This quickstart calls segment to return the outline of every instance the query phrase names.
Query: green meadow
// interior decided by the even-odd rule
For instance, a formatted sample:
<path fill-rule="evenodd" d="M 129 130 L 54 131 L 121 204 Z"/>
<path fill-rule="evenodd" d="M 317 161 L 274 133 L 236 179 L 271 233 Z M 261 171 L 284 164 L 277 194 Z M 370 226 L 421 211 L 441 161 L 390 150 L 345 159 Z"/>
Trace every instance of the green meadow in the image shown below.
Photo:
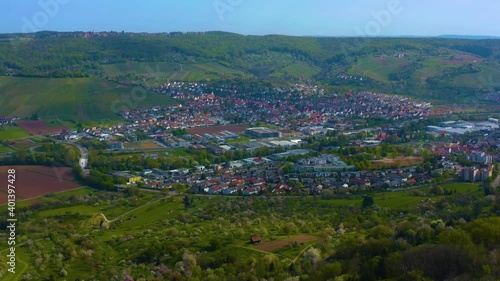
<path fill-rule="evenodd" d="M 191 64 L 182 64 L 167 62 L 131 62 L 126 63 L 102 65 L 105 74 L 110 77 L 114 77 L 122 75 L 133 74 L 142 76 L 145 78 L 152 78 L 176 81 L 201 81 L 209 79 L 223 78 L 230 75 L 243 75 L 243 72 L 229 68 L 217 63 Z"/>
<path fill-rule="evenodd" d="M 378 81 L 389 82 L 389 74 L 390 74 L 396 71 L 402 66 L 411 62 L 409 60 L 402 58 L 397 58 L 389 57 L 383 58 L 372 56 L 369 57 L 361 58 L 356 62 L 358 63 L 348 70 L 348 74 L 353 75 L 366 76 Z"/>
<path fill-rule="evenodd" d="M 28 136 L 28 134 L 21 128 L 17 126 L 11 125 L 3 125 L 5 126 L 0 126 L 0 140 L 14 139 L 18 138 L 22 138 Z M 0 107 L 2 106 L 0 103 Z"/>
<path fill-rule="evenodd" d="M 414 196 L 414 190 L 374 193 L 374 203 L 382 208 L 374 212 L 361 209 L 362 196 L 352 195 L 352 199 L 322 199 L 318 197 L 256 197 L 188 196 L 195 205 L 186 209 L 182 196 L 169 196 L 163 193 L 141 192 L 126 196 L 120 193 L 99 192 L 88 188 L 82 188 L 39 198 L 34 202 L 20 202 L 18 212 L 26 216 L 18 236 L 19 243 L 18 252 L 19 272 L 26 273 L 25 264 L 34 265 L 38 256 L 32 253 L 33 248 L 38 253 L 59 252 L 72 257 L 64 262 L 68 280 L 87 277 L 91 274 L 98 274 L 98 269 L 94 265 L 93 260 L 86 257 L 87 251 L 91 249 L 99 263 L 107 268 L 121 266 L 122 261 L 137 261 L 155 257 L 172 266 L 179 261 L 185 251 L 196 252 L 200 266 L 205 267 L 222 256 L 243 260 L 263 258 L 273 260 L 284 266 L 289 266 L 294 261 L 301 263 L 305 260 L 304 253 L 310 247 L 323 247 L 325 242 L 331 240 L 332 245 L 337 245 L 350 237 L 363 239 L 377 223 L 367 220 L 367 216 L 383 217 L 385 213 L 414 210 L 421 201 L 435 201 L 445 198 L 454 198 L 465 195 L 480 195 L 477 184 L 444 184 L 443 189 L 455 191 L 451 196 Z M 266 242 L 286 240 L 302 234 L 319 237 L 317 241 L 273 247 L 267 251 L 249 243 L 249 236 L 258 235 Z M 350 232 L 341 237 L 329 233 L 330 237 L 325 236 L 325 229 L 329 227 L 336 229 L 356 226 L 361 224 L 367 225 L 358 232 Z M 61 270 L 57 263 L 49 262 L 44 270 L 57 273 Z M 19 275 L 9 275 L 10 280 L 18 280 Z M 165 249 L 155 254 L 152 248 Z M 5 250 L 7 246 L 3 241 L 0 250 Z M 429 188 L 421 188 L 422 193 L 428 193 Z M 285 230 L 291 222 L 293 228 Z M 25 244 L 30 239 L 32 246 Z M 49 228 L 53 234 L 46 233 Z M 48 204 L 57 204 L 51 208 Z"/>
<path fill-rule="evenodd" d="M 130 87 L 95 78 L 38 78 L 0 77 L 0 98 L 2 102 L 0 106 L 0 115 L 11 116 L 18 116 L 22 118 L 30 118 L 34 113 L 49 125 L 60 126 L 61 123 L 55 121 L 69 121 L 88 122 L 95 121 L 100 122 L 118 120 L 123 120 L 119 115 L 119 111 L 156 106 L 157 105 L 164 106 L 172 104 L 173 100 L 162 95 L 148 91 L 139 87 Z"/>

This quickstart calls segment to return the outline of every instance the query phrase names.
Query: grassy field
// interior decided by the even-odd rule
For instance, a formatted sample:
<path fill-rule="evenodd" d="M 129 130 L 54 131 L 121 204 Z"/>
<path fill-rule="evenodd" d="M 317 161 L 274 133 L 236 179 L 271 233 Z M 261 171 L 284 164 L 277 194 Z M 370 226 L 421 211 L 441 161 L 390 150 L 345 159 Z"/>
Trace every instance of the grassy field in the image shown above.
<path fill-rule="evenodd" d="M 337 217 L 342 208 L 335 207 L 352 205 L 356 209 L 360 208 L 362 199 L 343 199 L 323 200 L 319 198 L 283 198 L 276 201 L 276 198 L 254 197 L 245 198 L 237 197 L 215 197 L 197 196 L 193 198 L 195 206 L 189 209 L 185 209 L 182 196 L 169 197 L 163 194 L 151 193 L 144 193 L 140 196 L 124 197 L 114 200 L 101 200 L 98 204 L 93 201 L 108 195 L 86 188 L 80 188 L 51 196 L 38 198 L 36 203 L 66 201 L 70 196 L 80 198 L 93 198 L 88 201 L 33 211 L 29 220 L 24 223 L 25 227 L 36 230 L 45 221 L 55 226 L 77 214 L 72 226 L 84 237 L 90 234 L 94 249 L 98 249 L 104 267 L 115 267 L 121 259 L 132 259 L 152 244 L 170 246 L 169 254 L 173 256 L 182 255 L 184 249 L 207 251 L 199 256 L 201 258 L 214 258 L 222 252 L 230 252 L 243 260 L 251 258 L 274 258 L 286 265 L 297 259 L 304 259 L 304 251 L 311 247 L 318 247 L 321 229 L 333 223 L 334 228 L 341 221 L 348 222 L 347 218 Z M 399 211 L 415 207 L 420 201 L 429 199 L 438 200 L 446 196 L 414 196 L 411 190 L 394 192 L 376 193 L 374 200 L 376 205 Z M 80 255 L 68 262 L 68 279 L 82 278 L 96 273 L 89 259 L 82 260 Z M 39 231 L 19 236 L 21 244 L 29 239 L 35 241 L 37 250 L 49 252 L 58 247 L 52 239 L 45 239 Z M 26 245 L 18 248 L 19 271 L 23 271 L 23 264 L 33 265 L 36 258 Z M 457 190 L 455 196 L 478 192 L 476 184 L 444 184 L 443 189 Z M 294 217 L 297 212 L 305 212 L 305 217 L 293 220 L 297 227 L 293 234 L 286 235 L 282 227 Z M 248 244 L 251 235 L 257 235 L 263 238 L 263 243 L 255 245 Z M 214 238 L 220 242 L 218 251 L 207 250 Z M 104 214 L 109 221 L 109 229 L 100 229 L 99 224 L 105 218 L 100 214 Z M 236 206 L 247 209 L 248 216 L 233 210 Z M 28 201 L 19 202 L 18 208 L 26 206 Z M 271 207 L 278 202 L 283 202 L 280 208 Z M 281 213 L 281 208 L 290 209 L 290 213 Z M 423 193 L 427 193 L 430 188 L 422 188 Z M 68 242 L 68 238 L 61 237 L 62 241 Z M 1 250 L 7 249 L 3 242 Z M 203 217 L 208 215 L 213 217 L 209 219 Z M 330 212 L 325 216 L 321 216 L 326 212 Z"/>
<path fill-rule="evenodd" d="M 44 196 L 32 199 L 20 201 L 17 202 L 17 207 L 24 207 L 35 204 L 36 203 L 42 203 L 46 202 L 46 203 L 59 201 L 63 198 L 67 198 L 71 196 L 81 196 L 95 194 L 98 192 L 94 190 L 87 187 L 82 187 L 80 188 L 74 189 L 66 191 L 53 194 L 49 196 Z M 2 205 L 1 208 L 5 208 L 6 205 Z"/>
<path fill-rule="evenodd" d="M 371 161 L 371 167 L 374 169 L 380 169 L 384 167 L 388 167 L 395 166 L 401 167 L 415 165 L 415 164 L 423 162 L 423 158 L 419 157 L 397 157 L 395 158 L 387 157 L 382 159 L 378 160 Z"/>
<path fill-rule="evenodd" d="M 141 88 L 130 88 L 95 78 L 63 78 L 59 79 L 37 78 L 0 77 L 0 98 L 2 102 L 0 106 L 0 115 L 10 116 L 29 117 L 35 113 L 46 122 L 57 120 L 99 121 L 114 120 L 124 120 L 118 115 L 120 111 L 154 106 L 158 105 L 165 106 L 173 103 L 172 99 L 155 93 L 149 92 Z M 55 122 L 53 126 L 60 126 L 61 122 Z"/>
<path fill-rule="evenodd" d="M 382 207 L 386 207 L 395 210 L 404 210 L 415 206 L 423 200 L 430 199 L 441 199 L 447 196 L 428 196 L 420 197 L 413 195 L 411 190 L 404 190 L 402 191 L 390 192 L 375 194 L 374 199 L 375 205 Z M 472 192 L 479 192 L 476 184 L 468 184 L 448 184 L 440 185 L 444 189 L 448 189 L 456 192 L 456 194 L 466 194 Z M 425 188 L 421 191 L 427 194 L 430 188 Z"/>
<path fill-rule="evenodd" d="M 477 73 L 460 75 L 452 81 L 452 85 L 457 86 L 470 87 L 474 87 L 481 86 L 477 88 L 486 89 L 500 86 L 500 69 L 498 65 L 490 64 L 480 65 L 481 72 Z"/>
<path fill-rule="evenodd" d="M 17 150 L 24 150 L 29 151 L 29 149 L 31 149 L 35 150 L 37 148 L 33 148 L 39 146 L 41 147 L 42 143 L 37 143 L 33 142 L 28 139 L 24 138 L 24 139 L 9 140 L 9 146 L 14 149 Z M 43 152 L 45 151 L 40 151 Z"/>
<path fill-rule="evenodd" d="M 355 75 L 366 76 L 378 81 L 389 82 L 389 74 L 398 70 L 402 66 L 409 63 L 410 61 L 403 58 L 397 58 L 389 57 L 383 58 L 371 56 L 365 58 L 359 59 L 358 63 L 351 68 L 347 73 L 351 75 Z"/>
<path fill-rule="evenodd" d="M 188 156 L 190 155 L 186 150 L 181 148 L 181 149 L 168 150 L 169 156 Z"/>
<path fill-rule="evenodd" d="M 123 145 L 127 148 L 136 149 L 159 149 L 163 148 L 163 147 L 152 141 L 141 141 L 143 142 L 126 143 Z"/>
<path fill-rule="evenodd" d="M 0 140 L 3 140 L 20 138 L 28 136 L 28 134 L 21 128 L 17 126 L 7 125 L 5 126 L 1 126 L 0 129 Z M 0 103 L 0 107 L 2 106 Z"/>
<path fill-rule="evenodd" d="M 220 78 L 229 75 L 243 75 L 243 72 L 228 68 L 220 64 L 215 63 L 195 64 L 182 64 L 163 62 L 130 62 L 126 63 L 105 65 L 102 66 L 107 76 L 114 77 L 121 75 L 132 74 L 141 75 L 145 77 L 149 77 L 182 81 L 200 81 L 210 79 Z"/>
<path fill-rule="evenodd" d="M 24 274 L 32 263 L 30 262 L 29 258 L 25 253 L 25 249 L 27 248 L 21 247 L 16 247 L 16 264 L 15 273 L 6 273 L 5 276 L 0 280 L 7 281 L 15 281 L 22 280 Z M 2 256 L 8 254 L 8 252 L 1 252 Z"/>
<path fill-rule="evenodd" d="M 231 139 L 226 142 L 230 144 L 233 143 L 243 143 L 251 141 L 251 138 L 248 137 L 242 134 L 239 135 L 241 136 L 237 139 Z"/>
<path fill-rule="evenodd" d="M 13 152 L 14 150 L 8 146 L 4 145 L 5 144 L 0 144 L 0 154 L 5 153 Z"/>
<path fill-rule="evenodd" d="M 462 58 L 464 55 L 457 52 L 450 55 L 429 57 L 420 62 L 422 67 L 414 72 L 412 78 L 416 82 L 422 84 L 426 84 L 426 79 L 437 76 L 442 75 L 445 70 L 459 67 L 470 64 L 480 68 L 481 72 L 477 73 L 460 75 L 454 78 L 450 83 L 455 86 L 475 88 L 480 84 L 482 88 L 498 86 L 500 78 L 500 70 L 498 66 L 482 60 L 478 58 L 475 60 L 473 56 Z M 384 58 L 372 56 L 361 58 L 346 72 L 351 75 L 355 75 L 366 76 L 378 81 L 385 82 L 390 82 L 389 78 L 389 74 L 398 72 L 401 67 L 413 62 L 413 58 L 400 58 L 388 57 Z"/>
<path fill-rule="evenodd" d="M 52 139 L 48 138 L 42 138 L 30 137 L 32 138 L 27 138 L 31 141 L 35 143 L 42 143 L 49 142 L 49 143 L 53 141 Z"/>
<path fill-rule="evenodd" d="M 416 81 L 422 84 L 426 83 L 426 79 L 435 76 L 440 75 L 445 69 L 450 68 L 455 68 L 458 66 L 454 65 L 448 65 L 444 64 L 442 59 L 440 58 L 429 58 L 422 62 L 423 68 L 420 69 L 415 72 L 413 77 L 415 81 Z"/>

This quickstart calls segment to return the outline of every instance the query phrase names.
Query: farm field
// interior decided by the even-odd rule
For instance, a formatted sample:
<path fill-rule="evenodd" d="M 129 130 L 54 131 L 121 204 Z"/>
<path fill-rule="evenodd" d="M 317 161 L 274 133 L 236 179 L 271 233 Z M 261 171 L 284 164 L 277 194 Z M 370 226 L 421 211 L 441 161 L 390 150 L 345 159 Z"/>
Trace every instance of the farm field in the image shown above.
<path fill-rule="evenodd" d="M 452 85 L 458 86 L 469 87 L 476 87 L 480 90 L 483 90 L 500 86 L 500 68 L 496 65 L 490 63 L 488 64 L 483 64 L 479 66 L 481 72 L 477 73 L 469 74 L 463 74 L 458 76 L 452 81 Z M 477 87 L 478 84 L 481 87 Z"/>
<path fill-rule="evenodd" d="M 61 126 L 59 127 L 50 127 L 46 125 L 43 121 L 19 121 L 18 120 L 17 125 L 25 130 L 28 134 L 33 135 L 39 135 L 50 134 L 59 133 L 69 128 Z"/>
<path fill-rule="evenodd" d="M 67 168 L 36 166 L 0 166 L 0 174 L 2 178 L 7 178 L 7 171 L 10 169 L 15 169 L 16 171 L 15 175 L 16 199 L 20 200 L 33 198 L 51 193 L 55 193 L 80 187 L 80 184 L 76 183 L 73 175 L 72 174 L 71 168 Z M 0 199 L 0 204 L 4 204 L 7 203 L 7 185 L 3 184 L 0 188 L 0 193 L 2 196 Z"/>
<path fill-rule="evenodd" d="M 125 142 L 124 147 L 131 149 L 159 149 L 163 148 L 163 147 L 156 143 L 152 141 L 141 141 L 143 142 L 126 143 Z"/>
<path fill-rule="evenodd" d="M 366 76 L 378 81 L 389 82 L 389 74 L 398 70 L 402 66 L 411 62 L 403 58 L 398 58 L 388 57 L 384 58 L 372 56 L 360 59 L 359 59 L 358 63 L 351 68 L 348 72 L 348 74 L 353 75 Z"/>
<path fill-rule="evenodd" d="M 435 76 L 439 75 L 446 69 L 455 68 L 461 65 L 461 64 L 457 62 L 453 63 L 452 62 L 440 57 L 430 58 L 425 60 L 421 63 L 423 67 L 415 72 L 413 76 L 414 80 L 422 84 L 426 84 L 426 79 Z"/>
<path fill-rule="evenodd" d="M 0 77 L 0 98 L 2 102 L 0 106 L 0 115 L 10 116 L 29 117 L 36 113 L 47 124 L 53 124 L 48 121 L 58 120 L 62 121 L 77 120 L 83 122 L 104 122 L 114 120 L 124 121 L 118 113 L 123 110 L 150 107 L 158 105 L 165 106 L 173 103 L 172 99 L 159 94 L 147 91 L 141 88 L 133 88 L 94 78 L 61 78 L 55 79 L 41 78 Z M 59 126 L 61 122 L 57 122 L 54 126 Z"/>
<path fill-rule="evenodd" d="M 371 167 L 375 169 L 379 169 L 384 167 L 399 166 L 410 166 L 423 162 L 423 158 L 419 157 L 404 157 L 400 156 L 400 157 L 393 158 L 395 159 L 389 157 L 379 160 L 375 160 L 371 162 Z"/>
<path fill-rule="evenodd" d="M 294 243 L 303 244 L 307 242 L 309 242 L 318 240 L 318 237 L 317 237 L 310 235 L 298 235 L 288 238 L 274 241 L 264 242 L 256 246 L 256 249 L 264 251 L 273 252 L 281 248 L 289 245 Z"/>
<path fill-rule="evenodd" d="M 496 65 L 492 65 L 481 58 L 470 54 L 456 53 L 446 56 L 436 56 L 427 58 L 418 63 L 422 66 L 413 73 L 412 78 L 415 82 L 422 84 L 426 84 L 426 79 L 443 74 L 444 70 L 467 65 L 472 65 L 480 68 L 481 72 L 477 73 L 460 75 L 451 82 L 452 86 L 475 87 L 482 84 L 482 87 L 492 87 L 500 76 L 500 71 Z M 412 63 L 413 59 L 403 58 L 370 56 L 368 57 L 360 58 L 357 63 L 346 72 L 351 75 L 366 76 L 378 81 L 385 82 L 390 82 L 389 74 L 396 72 L 403 66 Z"/>
<path fill-rule="evenodd" d="M 23 139 L 19 139 L 11 140 L 7 141 L 7 143 L 10 148 L 17 149 L 29 149 L 38 146 L 42 145 L 41 143 L 37 143 L 25 138 Z"/>
<path fill-rule="evenodd" d="M 27 133 L 21 128 L 17 126 L 10 125 L 0 126 L 0 140 L 4 140 L 20 138 L 28 136 L 28 133 Z M 1 104 L 0 102 L 0 106 L 1 108 Z"/>

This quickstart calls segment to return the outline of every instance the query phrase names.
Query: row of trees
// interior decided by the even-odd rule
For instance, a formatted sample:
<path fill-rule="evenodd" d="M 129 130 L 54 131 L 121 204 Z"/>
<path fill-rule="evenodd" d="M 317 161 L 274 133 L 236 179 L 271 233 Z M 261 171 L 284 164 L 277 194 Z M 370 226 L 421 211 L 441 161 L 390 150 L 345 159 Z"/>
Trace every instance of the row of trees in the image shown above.
<path fill-rule="evenodd" d="M 78 151 L 76 149 L 65 147 L 64 145 L 56 143 L 44 143 L 38 150 L 38 152 L 30 152 L 21 148 L 16 151 L 12 156 L 8 157 L 0 158 L 0 164 L 5 165 L 33 165 L 56 166 L 64 166 L 73 167 L 77 163 L 80 156 Z"/>

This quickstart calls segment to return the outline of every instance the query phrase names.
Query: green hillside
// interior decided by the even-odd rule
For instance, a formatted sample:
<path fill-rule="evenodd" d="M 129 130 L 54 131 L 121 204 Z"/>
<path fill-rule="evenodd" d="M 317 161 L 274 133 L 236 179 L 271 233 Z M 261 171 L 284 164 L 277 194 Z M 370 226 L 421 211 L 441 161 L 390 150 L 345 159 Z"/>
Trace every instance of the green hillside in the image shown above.
<path fill-rule="evenodd" d="M 462 98 L 456 99 L 479 91 L 481 95 L 500 89 L 498 85 L 500 54 L 500 39 L 474 40 L 435 38 L 347 38 L 272 36 L 249 36 L 220 32 L 190 33 L 135 34 L 110 32 L 104 37 L 85 37 L 80 32 L 59 34 L 52 31 L 26 35 L 0 35 L 0 54 L 0 75 L 55 78 L 98 77 L 124 84 L 149 85 L 167 80 L 184 81 L 207 81 L 243 79 L 256 79 L 264 83 L 272 82 L 283 83 L 301 77 L 312 79 L 319 84 L 339 90 L 345 88 L 403 94 L 416 97 L 466 103 Z M 362 80 L 337 78 L 345 74 L 368 77 Z M 84 112 L 90 109 L 72 109 Z M 33 111 L 29 107 L 23 111 Z M 55 115 L 47 111 L 46 115 Z"/>
<path fill-rule="evenodd" d="M 232 76 L 245 76 L 244 72 L 229 68 L 217 63 L 213 63 L 195 64 L 191 63 L 185 64 L 169 62 L 127 62 L 129 63 L 107 64 L 102 66 L 105 76 L 110 77 L 114 77 L 133 74 L 141 76 L 145 79 L 149 78 L 182 81 L 198 81 L 222 78 L 229 78 Z"/>
<path fill-rule="evenodd" d="M 35 114 L 45 121 L 54 120 L 76 120 L 86 122 L 90 121 L 117 120 L 122 120 L 118 113 L 123 110 L 149 107 L 157 105 L 167 105 L 172 104 L 173 100 L 159 94 L 147 91 L 141 87 L 133 88 L 94 78 L 32 78 L 10 77 L 0 77 L 0 115 L 11 116 L 18 116 L 22 118 L 28 118 Z"/>
<path fill-rule="evenodd" d="M 370 78 L 376 80 L 384 82 L 389 82 L 389 76 L 391 73 L 399 71 L 400 67 L 407 64 L 411 63 L 411 60 L 407 59 L 402 59 L 390 57 L 386 58 L 376 57 L 373 56 L 359 59 L 357 64 L 352 67 L 347 73 L 351 75 L 365 76 Z"/>

